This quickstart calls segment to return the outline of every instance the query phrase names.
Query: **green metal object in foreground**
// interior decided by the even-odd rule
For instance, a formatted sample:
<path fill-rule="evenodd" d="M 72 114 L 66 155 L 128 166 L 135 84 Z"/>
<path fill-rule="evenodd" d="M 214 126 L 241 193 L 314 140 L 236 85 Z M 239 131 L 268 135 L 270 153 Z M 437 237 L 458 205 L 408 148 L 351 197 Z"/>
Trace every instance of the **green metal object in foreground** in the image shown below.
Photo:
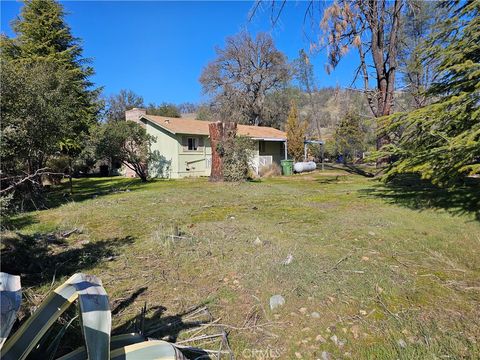
<path fill-rule="evenodd" d="M 289 176 L 293 174 L 293 165 L 294 161 L 292 160 L 281 160 L 282 174 L 282 175 L 287 176 Z"/>

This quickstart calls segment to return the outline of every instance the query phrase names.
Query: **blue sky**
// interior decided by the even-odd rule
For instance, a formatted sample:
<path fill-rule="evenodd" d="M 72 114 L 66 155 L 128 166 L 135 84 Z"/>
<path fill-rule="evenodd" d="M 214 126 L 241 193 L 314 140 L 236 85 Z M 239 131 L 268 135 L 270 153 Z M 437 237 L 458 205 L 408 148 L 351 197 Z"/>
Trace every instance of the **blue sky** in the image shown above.
<path fill-rule="evenodd" d="M 307 2 L 288 2 L 279 21 L 273 29 L 270 23 L 269 12 L 265 9 L 259 10 L 252 20 L 247 19 L 254 2 L 218 2 L 106 1 L 64 1 L 63 5 L 68 14 L 66 19 L 74 35 L 82 39 L 85 57 L 91 58 L 96 74 L 93 79 L 97 86 L 103 86 L 105 95 L 113 94 L 124 88 L 130 89 L 144 97 L 146 103 L 153 102 L 192 102 L 197 103 L 207 100 L 198 81 L 203 67 L 215 57 L 215 46 L 223 46 L 225 37 L 246 29 L 254 34 L 259 31 L 271 32 L 278 49 L 284 52 L 290 60 L 295 58 L 301 48 L 309 49 L 309 40 L 305 37 L 303 18 Z M 325 71 L 326 55 L 324 51 L 312 58 L 319 87 L 334 86 L 349 86 L 355 67 L 355 54 L 349 54 L 329 76 Z M 19 14 L 22 4 L 16 1 L 5 1 L 1 0 L 1 32 L 13 37 L 9 23 Z"/>

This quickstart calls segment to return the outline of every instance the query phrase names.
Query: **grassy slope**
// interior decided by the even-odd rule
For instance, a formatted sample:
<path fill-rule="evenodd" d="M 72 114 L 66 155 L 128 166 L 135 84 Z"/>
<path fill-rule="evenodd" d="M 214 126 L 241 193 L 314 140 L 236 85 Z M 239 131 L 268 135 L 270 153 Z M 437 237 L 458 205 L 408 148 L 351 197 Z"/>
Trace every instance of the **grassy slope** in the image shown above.
<path fill-rule="evenodd" d="M 100 275 L 112 300 L 124 298 L 138 290 L 130 305 L 114 316 L 114 324 L 119 327 L 138 314 L 145 301 L 149 307 L 159 305 L 167 308 L 162 316 L 172 316 L 191 306 L 207 301 L 213 316 L 222 318 L 219 322 L 243 329 L 231 329 L 230 339 L 235 352 L 246 357 L 252 349 L 271 349 L 283 359 L 301 355 L 308 359 L 327 351 L 335 356 L 359 358 L 436 358 L 444 356 L 474 358 L 479 351 L 480 331 L 480 287 L 479 276 L 480 224 L 471 213 L 455 215 L 443 210 L 424 208 L 414 194 L 404 206 L 394 203 L 398 199 L 375 182 L 358 176 L 327 172 L 234 185 L 209 183 L 205 179 L 155 182 L 144 185 L 125 179 L 86 179 L 75 182 L 76 201 L 44 211 L 30 213 L 13 221 L 23 236 L 5 235 L 5 244 L 25 241 L 39 247 L 31 256 L 46 265 L 39 269 L 24 263 L 19 271 L 29 274 L 34 292 L 48 291 L 54 271 L 58 283 L 75 270 Z M 69 236 L 67 246 L 50 245 L 46 248 L 34 243 L 40 234 L 78 227 L 83 229 L 83 233 Z M 268 309 L 268 300 L 272 294 L 283 294 L 286 305 L 274 313 Z M 168 236 L 173 233 L 176 223 L 185 238 L 172 242 Z M 107 193 L 109 189 L 127 186 L 130 192 Z M 281 265 L 289 253 L 294 256 L 290 265 Z M 258 246 L 253 243 L 257 236 L 264 243 Z M 340 345 L 329 338 L 337 335 Z M 112 261 L 105 261 L 112 254 L 117 255 Z M 309 316 L 318 311 L 320 318 Z"/>

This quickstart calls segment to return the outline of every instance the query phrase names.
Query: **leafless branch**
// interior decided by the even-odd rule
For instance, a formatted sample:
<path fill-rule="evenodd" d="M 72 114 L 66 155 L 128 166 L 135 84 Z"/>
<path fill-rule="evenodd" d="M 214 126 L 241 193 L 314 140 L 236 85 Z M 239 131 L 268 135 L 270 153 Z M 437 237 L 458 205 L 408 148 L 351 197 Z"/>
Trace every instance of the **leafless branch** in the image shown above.
<path fill-rule="evenodd" d="M 28 181 L 33 183 L 37 183 L 36 179 L 40 176 L 43 175 L 55 175 L 70 176 L 63 173 L 59 173 L 49 172 L 47 167 L 45 167 L 35 171 L 33 174 L 27 175 L 25 177 L 21 178 L 21 180 L 13 183 L 7 187 L 3 189 L 0 190 L 0 195 L 8 192 L 13 190 L 24 183 Z M 12 177 L 8 178 L 5 178 L 1 179 L 2 182 L 6 181 L 5 180 L 14 178 L 16 177 Z"/>

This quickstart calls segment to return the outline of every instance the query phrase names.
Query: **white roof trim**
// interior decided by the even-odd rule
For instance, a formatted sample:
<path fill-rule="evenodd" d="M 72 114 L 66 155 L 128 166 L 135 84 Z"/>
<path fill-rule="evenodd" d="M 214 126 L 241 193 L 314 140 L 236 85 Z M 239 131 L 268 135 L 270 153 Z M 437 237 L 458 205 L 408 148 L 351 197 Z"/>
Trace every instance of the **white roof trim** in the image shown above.
<path fill-rule="evenodd" d="M 287 140 L 286 138 L 269 138 L 255 137 L 251 137 L 252 140 L 259 140 L 266 141 L 279 142 L 283 142 Z"/>

